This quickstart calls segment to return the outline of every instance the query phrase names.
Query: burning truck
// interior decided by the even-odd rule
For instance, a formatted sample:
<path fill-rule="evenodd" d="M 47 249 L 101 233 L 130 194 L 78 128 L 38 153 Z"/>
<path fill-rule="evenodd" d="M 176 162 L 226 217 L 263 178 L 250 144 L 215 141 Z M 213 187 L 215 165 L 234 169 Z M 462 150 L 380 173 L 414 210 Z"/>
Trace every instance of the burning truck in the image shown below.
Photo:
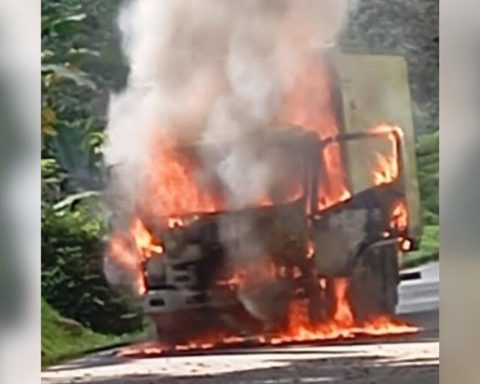
<path fill-rule="evenodd" d="M 393 319 L 396 305 L 400 254 L 417 249 L 421 233 L 419 197 L 416 175 L 413 126 L 406 61 L 402 57 L 333 50 L 319 60 L 313 62 L 284 96 L 276 120 L 258 130 L 235 137 L 217 137 L 213 140 L 180 140 L 174 137 L 162 137 L 152 145 L 148 180 L 143 187 L 146 192 L 122 218 L 114 216 L 115 225 L 107 248 L 108 258 L 126 271 L 136 293 L 143 302 L 144 311 L 154 322 L 159 339 L 166 345 L 213 345 L 255 336 L 273 342 L 351 336 L 356 333 L 380 334 L 412 331 L 409 327 Z M 272 165 L 255 176 L 266 179 L 248 204 L 240 204 L 230 197 L 228 185 L 212 171 L 210 164 L 226 166 L 233 145 L 247 158 L 246 168 L 236 171 L 249 173 L 248 167 L 266 163 Z M 110 169 L 110 178 L 114 186 L 118 165 Z"/>

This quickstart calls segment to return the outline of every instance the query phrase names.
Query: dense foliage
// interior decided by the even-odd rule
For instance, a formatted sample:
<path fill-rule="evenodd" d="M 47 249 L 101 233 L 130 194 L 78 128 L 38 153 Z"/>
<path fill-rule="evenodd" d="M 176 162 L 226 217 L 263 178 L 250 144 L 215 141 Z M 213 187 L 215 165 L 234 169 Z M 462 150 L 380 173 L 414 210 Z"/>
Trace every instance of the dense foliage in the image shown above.
<path fill-rule="evenodd" d="M 101 146 L 104 140 L 103 130 L 105 105 L 108 99 L 108 93 L 114 84 L 118 84 L 121 70 L 110 65 L 111 61 L 121 62 L 115 40 L 115 30 L 112 26 L 119 1 L 91 1 L 85 2 L 77 0 L 62 1 L 58 0 L 43 0 L 42 7 L 42 158 L 57 162 L 58 168 L 64 171 L 60 180 L 62 192 L 66 193 L 85 188 L 101 188 Z"/>
<path fill-rule="evenodd" d="M 42 0 L 42 223 L 42 296 L 62 315 L 76 320 L 96 331 L 108 333 L 121 333 L 138 329 L 142 324 L 141 318 L 128 299 L 113 291 L 108 285 L 102 273 L 102 250 L 101 238 L 105 233 L 102 220 L 98 215 L 102 184 L 102 147 L 104 140 L 104 114 L 109 93 L 115 84 L 120 84 L 125 74 L 120 59 L 114 24 L 119 1 Z"/>
<path fill-rule="evenodd" d="M 102 244 L 100 240 L 105 233 L 102 220 L 94 218 L 94 213 L 82 206 L 70 212 L 65 210 L 58 212 L 45 208 L 42 213 L 42 296 L 65 316 L 79 321 L 93 330 L 104 333 L 119 334 L 136 330 L 142 325 L 142 319 L 138 312 L 133 310 L 128 299 L 109 287 L 103 275 L 102 266 Z"/>
<path fill-rule="evenodd" d="M 41 347 L 41 356 L 42 366 L 46 366 L 57 362 L 64 359 L 70 358 L 82 353 L 95 349 L 131 341 L 131 336 L 108 336 L 95 333 L 79 324 L 64 318 L 50 305 L 46 301 L 42 299 L 41 306 L 41 330 L 42 334 Z"/>
<path fill-rule="evenodd" d="M 439 133 L 438 131 L 434 133 L 420 136 L 417 140 L 417 153 L 418 175 L 420 190 L 424 212 L 424 217 L 427 224 L 438 224 L 439 206 L 438 192 L 439 190 Z"/>

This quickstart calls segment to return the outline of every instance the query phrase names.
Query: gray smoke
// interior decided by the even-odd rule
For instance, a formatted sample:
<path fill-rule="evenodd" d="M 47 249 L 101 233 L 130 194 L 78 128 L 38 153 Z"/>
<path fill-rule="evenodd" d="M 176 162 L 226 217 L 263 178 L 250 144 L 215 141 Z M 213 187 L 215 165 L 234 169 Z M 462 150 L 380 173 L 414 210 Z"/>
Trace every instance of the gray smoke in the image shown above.
<path fill-rule="evenodd" d="M 133 0 L 120 12 L 119 23 L 123 38 L 124 53 L 130 67 L 127 89 L 111 97 L 109 112 L 108 137 L 105 158 L 108 165 L 117 165 L 114 190 L 119 210 L 129 213 L 142 193 L 145 180 L 152 171 L 147 165 L 150 157 L 152 141 L 160 137 L 168 137 L 182 143 L 200 142 L 209 146 L 209 151 L 200 153 L 204 172 L 221 180 L 229 207 L 240 208 L 253 204 L 286 174 L 277 171 L 288 168 L 278 166 L 282 156 L 262 148 L 255 139 L 257 133 L 264 132 L 267 126 L 274 130 L 283 97 L 309 60 L 334 43 L 345 21 L 353 1 L 346 0 L 244 0 L 240 1 L 210 0 Z M 249 252 L 262 253 L 262 247 L 255 239 L 247 237 Z M 242 225 L 248 228 L 248 219 Z"/>
<path fill-rule="evenodd" d="M 107 164 L 122 164 L 122 173 L 119 177 L 124 198 L 132 202 L 140 192 L 150 148 L 152 139 L 160 134 L 172 136 L 183 141 L 199 140 L 212 143 L 230 142 L 229 153 L 219 162 L 206 165 L 216 172 L 228 188 L 229 201 L 239 207 L 253 202 L 268 186 L 271 167 L 267 160 L 254 155 L 254 149 L 247 138 L 275 122 L 282 97 L 308 57 L 318 54 L 323 48 L 333 43 L 345 20 L 351 2 L 344 0 L 249 0 L 237 1 L 211 0 L 135 0 L 121 11 L 119 22 L 123 37 L 124 51 L 131 70 L 127 89 L 111 98 L 108 129 L 109 142 L 106 151 Z"/>

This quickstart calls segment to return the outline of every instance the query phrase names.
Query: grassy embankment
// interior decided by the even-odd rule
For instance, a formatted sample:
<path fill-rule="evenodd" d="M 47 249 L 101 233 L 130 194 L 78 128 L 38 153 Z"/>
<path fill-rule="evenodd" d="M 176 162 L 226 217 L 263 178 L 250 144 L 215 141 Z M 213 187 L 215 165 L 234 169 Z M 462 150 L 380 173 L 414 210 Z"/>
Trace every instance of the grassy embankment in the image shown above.
<path fill-rule="evenodd" d="M 41 306 L 41 358 L 43 367 L 57 363 L 63 360 L 78 356 L 86 352 L 107 347 L 116 345 L 133 340 L 133 336 L 129 335 L 123 336 L 112 336 L 95 333 L 78 323 L 68 319 L 62 318 L 46 301 L 42 299 Z"/>

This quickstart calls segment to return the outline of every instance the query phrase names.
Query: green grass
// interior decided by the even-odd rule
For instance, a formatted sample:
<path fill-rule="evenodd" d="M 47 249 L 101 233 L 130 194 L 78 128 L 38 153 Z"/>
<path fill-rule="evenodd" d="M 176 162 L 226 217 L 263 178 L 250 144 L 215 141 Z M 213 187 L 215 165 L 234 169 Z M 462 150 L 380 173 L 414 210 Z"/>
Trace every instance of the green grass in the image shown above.
<path fill-rule="evenodd" d="M 417 266 L 425 263 L 430 261 L 434 261 L 439 259 L 439 225 L 429 225 L 425 226 L 419 251 L 414 251 L 403 255 L 401 262 L 401 268 L 409 268 Z"/>
<path fill-rule="evenodd" d="M 67 319 L 63 319 L 46 301 L 42 299 L 41 306 L 41 334 L 42 338 L 41 347 L 41 358 L 43 367 L 57 363 L 63 360 L 79 356 L 87 352 L 127 342 L 133 339 L 132 335 L 120 336 L 101 335 Z"/>

